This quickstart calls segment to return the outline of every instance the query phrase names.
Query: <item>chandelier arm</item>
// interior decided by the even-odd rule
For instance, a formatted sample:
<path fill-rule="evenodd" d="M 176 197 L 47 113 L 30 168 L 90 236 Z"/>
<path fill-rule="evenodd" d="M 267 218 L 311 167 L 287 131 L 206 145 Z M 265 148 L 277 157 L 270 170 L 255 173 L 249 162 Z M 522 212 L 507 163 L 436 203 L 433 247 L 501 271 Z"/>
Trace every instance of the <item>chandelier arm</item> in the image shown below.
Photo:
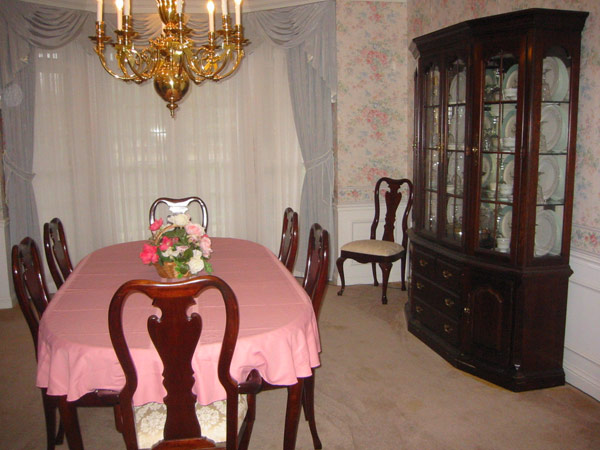
<path fill-rule="evenodd" d="M 124 57 L 118 58 L 121 64 L 123 64 L 122 71 L 129 73 L 127 66 L 134 73 L 134 81 L 141 83 L 152 78 L 160 67 L 160 61 L 152 53 L 149 49 L 145 49 L 141 52 L 138 52 L 134 49 L 129 49 L 123 52 Z M 126 67 L 122 61 L 128 62 Z"/>
<path fill-rule="evenodd" d="M 240 50 L 235 52 L 238 54 L 235 62 L 233 66 L 229 71 L 222 75 L 219 74 L 221 70 L 226 66 L 224 65 L 217 71 L 213 77 L 213 80 L 217 81 L 228 77 L 234 73 L 236 71 L 244 56 L 244 50 Z"/>
<path fill-rule="evenodd" d="M 199 79 L 205 80 L 212 77 L 212 73 L 206 71 L 202 65 L 202 61 L 207 58 L 201 56 L 201 51 L 208 51 L 207 47 L 203 46 L 196 50 L 190 47 L 186 48 L 184 52 L 185 62 L 186 62 L 185 66 L 186 70 L 197 85 Z M 200 61 L 201 67 L 196 64 Z"/>
<path fill-rule="evenodd" d="M 128 74 L 128 73 L 124 72 L 124 75 L 120 75 L 112 70 L 108 65 L 106 61 L 104 53 L 100 52 L 96 49 L 96 52 L 98 55 L 102 66 L 108 74 L 117 79 L 125 81 L 135 81 L 135 77 Z"/>

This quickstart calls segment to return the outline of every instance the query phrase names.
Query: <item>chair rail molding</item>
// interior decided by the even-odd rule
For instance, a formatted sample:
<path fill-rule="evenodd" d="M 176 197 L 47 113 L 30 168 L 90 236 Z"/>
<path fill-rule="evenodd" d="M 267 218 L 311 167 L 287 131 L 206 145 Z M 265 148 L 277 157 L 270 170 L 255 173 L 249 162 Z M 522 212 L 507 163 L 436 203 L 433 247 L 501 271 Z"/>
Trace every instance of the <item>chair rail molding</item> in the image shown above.
<path fill-rule="evenodd" d="M 356 240 L 369 239 L 371 226 L 375 212 L 373 201 L 366 203 L 336 205 L 337 217 L 337 253 L 334 257 L 334 262 L 339 256 L 339 251 L 344 244 Z M 357 284 L 373 284 L 373 278 L 370 264 L 361 264 L 348 258 L 345 263 L 344 272 L 347 286 Z M 398 261 L 393 264 L 388 282 L 401 282 L 401 263 Z M 380 229 L 378 228 L 378 238 L 383 232 L 381 222 L 385 216 L 386 208 L 385 201 L 380 199 Z M 401 213 L 396 221 L 395 238 L 396 242 L 401 241 Z M 406 207 L 407 199 L 404 195 L 397 211 L 401 211 Z M 336 268 L 335 273 L 335 285 L 342 285 Z M 377 270 L 379 283 L 382 283 L 382 275 L 379 266 Z M 410 253 L 407 259 L 407 268 L 410 257 Z"/>
<path fill-rule="evenodd" d="M 600 316 L 600 258 L 581 252 L 572 249 L 570 256 L 570 265 L 574 272 L 569 281 L 569 293 L 568 297 L 563 366 L 567 382 L 600 401 L 600 340 L 600 328 L 597 323 Z"/>

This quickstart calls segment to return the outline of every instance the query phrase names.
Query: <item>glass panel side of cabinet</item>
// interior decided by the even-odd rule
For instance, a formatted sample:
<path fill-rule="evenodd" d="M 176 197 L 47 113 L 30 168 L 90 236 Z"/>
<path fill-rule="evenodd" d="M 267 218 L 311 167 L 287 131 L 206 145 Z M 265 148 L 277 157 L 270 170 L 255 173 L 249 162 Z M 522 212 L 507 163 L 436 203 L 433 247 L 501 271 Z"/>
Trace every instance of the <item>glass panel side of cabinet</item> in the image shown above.
<path fill-rule="evenodd" d="M 545 53 L 542 64 L 541 85 L 540 125 L 537 192 L 536 201 L 536 216 L 534 256 L 539 257 L 550 255 L 560 255 L 562 246 L 563 224 L 565 206 L 565 185 L 569 135 L 569 113 L 570 103 L 569 90 L 571 74 L 570 59 L 566 51 L 560 47 L 552 47 Z"/>

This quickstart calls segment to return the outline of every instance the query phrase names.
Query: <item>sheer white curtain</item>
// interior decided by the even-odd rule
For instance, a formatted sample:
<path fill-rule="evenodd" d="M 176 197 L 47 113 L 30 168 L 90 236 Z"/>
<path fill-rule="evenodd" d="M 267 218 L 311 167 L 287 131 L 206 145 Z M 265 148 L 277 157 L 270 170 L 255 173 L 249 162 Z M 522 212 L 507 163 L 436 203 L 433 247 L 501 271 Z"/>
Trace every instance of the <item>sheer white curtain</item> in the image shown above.
<path fill-rule="evenodd" d="M 304 168 L 295 129 L 290 101 L 285 53 L 265 42 L 244 60 L 240 72 L 224 82 L 193 86 L 172 120 L 164 102 L 154 92 L 151 82 L 138 86 L 113 79 L 102 70 L 96 56 L 88 53 L 76 42 L 59 49 L 36 51 L 36 93 L 35 118 L 34 186 L 41 223 L 59 216 L 66 227 L 69 249 L 75 262 L 94 249 L 114 243 L 147 238 L 148 206 L 159 196 L 179 197 L 198 194 L 209 207 L 209 235 L 238 237 L 262 243 L 275 252 L 278 248 L 283 210 L 287 206 L 299 209 Z"/>

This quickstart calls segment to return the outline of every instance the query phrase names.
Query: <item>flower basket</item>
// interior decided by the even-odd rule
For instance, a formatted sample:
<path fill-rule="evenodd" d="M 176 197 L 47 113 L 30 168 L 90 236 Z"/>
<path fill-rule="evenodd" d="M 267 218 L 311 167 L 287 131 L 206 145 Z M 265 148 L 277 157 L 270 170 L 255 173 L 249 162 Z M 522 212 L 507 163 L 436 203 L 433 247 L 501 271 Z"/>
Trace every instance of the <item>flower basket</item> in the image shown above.
<path fill-rule="evenodd" d="M 189 270 L 185 275 L 180 275 L 176 270 L 176 263 L 172 262 L 166 262 L 162 265 L 158 263 L 153 264 L 158 274 L 162 278 L 180 278 L 189 277 L 190 275 Z"/>
<path fill-rule="evenodd" d="M 212 274 L 212 266 L 209 261 L 212 251 L 210 239 L 201 225 L 193 223 L 187 214 L 179 214 L 168 217 L 169 224 L 163 226 L 163 219 L 159 219 L 150 225 L 151 236 L 148 242 L 144 244 L 140 257 L 144 264 L 153 265 L 160 277 L 169 279 L 189 277 L 203 271 L 208 274 Z"/>

